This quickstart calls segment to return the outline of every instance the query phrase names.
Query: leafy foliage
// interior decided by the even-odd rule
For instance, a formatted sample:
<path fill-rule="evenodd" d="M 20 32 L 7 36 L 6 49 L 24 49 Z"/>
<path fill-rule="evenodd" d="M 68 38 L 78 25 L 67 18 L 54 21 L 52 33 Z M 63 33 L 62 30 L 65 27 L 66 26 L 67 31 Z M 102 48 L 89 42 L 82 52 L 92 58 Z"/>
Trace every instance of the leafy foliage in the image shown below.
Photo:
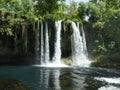
<path fill-rule="evenodd" d="M 87 13 L 87 5 L 85 3 L 81 2 L 79 4 L 78 11 L 78 15 L 82 20 L 83 22 L 84 20 L 84 19 Z"/>
<path fill-rule="evenodd" d="M 116 43 L 120 44 L 120 24 L 119 26 L 120 20 L 120 11 L 118 11 L 112 15 L 107 21 L 104 26 L 106 31 L 108 32 L 108 36 L 114 39 Z"/>

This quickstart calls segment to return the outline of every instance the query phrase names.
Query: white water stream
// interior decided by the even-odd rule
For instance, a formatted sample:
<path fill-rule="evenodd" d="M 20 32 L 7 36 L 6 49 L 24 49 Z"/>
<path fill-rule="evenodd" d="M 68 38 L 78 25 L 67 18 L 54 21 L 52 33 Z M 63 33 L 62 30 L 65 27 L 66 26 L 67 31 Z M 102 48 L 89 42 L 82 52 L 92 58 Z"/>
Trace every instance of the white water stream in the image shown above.
<path fill-rule="evenodd" d="M 71 41 L 72 51 L 72 55 L 73 65 L 76 66 L 80 66 L 85 67 L 89 66 L 90 62 L 88 59 L 86 54 L 85 53 L 87 49 L 86 46 L 85 35 L 83 29 L 82 32 L 82 36 L 80 35 L 79 26 L 79 24 L 77 28 L 77 26 L 74 21 L 73 23 L 72 21 L 72 27 L 74 31 L 73 30 L 73 35 L 71 37 Z"/>
<path fill-rule="evenodd" d="M 46 21 L 45 26 L 45 64 L 48 64 L 49 62 L 50 56 L 49 53 L 50 55 L 49 48 L 49 41 L 48 28 L 48 23 Z"/>

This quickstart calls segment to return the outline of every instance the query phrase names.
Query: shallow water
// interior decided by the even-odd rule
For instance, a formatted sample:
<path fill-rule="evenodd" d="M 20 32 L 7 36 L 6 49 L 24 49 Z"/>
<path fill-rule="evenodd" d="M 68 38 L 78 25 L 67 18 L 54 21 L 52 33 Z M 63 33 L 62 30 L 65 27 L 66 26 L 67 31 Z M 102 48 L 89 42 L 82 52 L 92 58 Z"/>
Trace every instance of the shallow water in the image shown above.
<path fill-rule="evenodd" d="M 56 68 L 48 67 L 30 66 L 4 66 L 0 67 L 0 80 L 18 80 L 22 82 L 24 84 L 28 86 L 29 86 L 30 89 L 27 90 L 120 90 L 120 70 L 111 69 L 99 68 L 91 68 L 73 67 Z"/>

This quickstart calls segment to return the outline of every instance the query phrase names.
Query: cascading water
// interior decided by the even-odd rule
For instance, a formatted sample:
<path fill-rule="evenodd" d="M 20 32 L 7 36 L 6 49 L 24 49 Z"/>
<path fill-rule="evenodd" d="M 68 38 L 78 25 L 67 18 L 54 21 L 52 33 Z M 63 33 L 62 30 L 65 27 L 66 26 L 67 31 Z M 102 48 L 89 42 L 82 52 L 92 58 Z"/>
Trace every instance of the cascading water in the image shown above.
<path fill-rule="evenodd" d="M 40 53 L 41 53 L 40 57 L 41 65 L 44 64 L 44 44 L 43 31 L 43 23 L 41 21 L 41 42 L 40 40 L 41 44 L 41 49 Z"/>
<path fill-rule="evenodd" d="M 53 63 L 57 64 L 61 64 L 61 42 L 60 44 L 61 36 L 61 22 L 63 21 L 57 21 L 56 23 L 55 21 L 56 32 L 56 36 L 55 49 L 55 53 L 53 59 Z"/>
<path fill-rule="evenodd" d="M 49 43 L 48 27 L 48 23 L 46 21 L 45 26 L 45 33 L 43 33 L 43 23 L 41 23 L 41 38 L 40 42 L 41 44 L 40 46 L 41 50 L 40 51 L 40 55 L 41 65 L 49 67 L 64 67 L 62 66 L 66 67 L 66 65 L 62 64 L 61 61 L 61 28 L 62 30 L 61 25 L 62 27 L 61 23 L 62 24 L 61 22 L 63 21 L 56 21 L 55 23 L 56 31 L 56 35 L 55 48 L 54 57 L 52 58 L 52 62 L 48 60 L 50 60 Z M 72 27 L 74 31 L 73 30 L 73 35 L 71 37 L 72 54 L 72 58 L 73 62 L 72 64 L 74 65 L 85 67 L 83 66 L 88 66 L 90 62 L 87 58 L 87 53 L 86 55 L 87 50 L 86 46 L 85 35 L 83 28 L 82 30 L 82 34 L 80 34 L 79 27 L 79 23 L 77 23 L 77 26 L 73 21 L 72 23 Z M 44 40 L 44 35 L 42 34 L 45 34 L 45 38 Z"/>
<path fill-rule="evenodd" d="M 83 38 L 80 34 L 79 27 L 78 25 L 78 28 L 74 22 L 72 22 L 72 27 L 74 31 L 73 30 L 73 35 L 71 37 L 71 41 L 72 51 L 72 55 L 73 65 L 77 65 L 78 67 L 78 65 L 84 67 L 85 66 L 89 66 L 90 62 L 87 58 L 87 57 L 84 52 L 86 51 L 84 50 L 88 50 L 86 48 L 84 49 L 85 46 L 83 46 L 87 44 L 85 43 L 87 42 L 83 41 L 85 39 L 85 35 Z M 83 36 L 83 31 L 82 34 Z"/>
<path fill-rule="evenodd" d="M 84 31 L 83 26 L 82 25 L 82 32 L 83 44 L 83 50 L 85 55 L 88 55 L 86 44 L 85 32 Z"/>
<path fill-rule="evenodd" d="M 45 24 L 45 38 L 44 40 L 44 36 L 43 33 L 44 35 L 43 30 L 43 23 L 41 23 L 41 52 L 40 50 L 41 56 L 41 60 L 40 58 L 41 62 L 41 66 L 48 67 L 67 67 L 67 65 L 62 64 L 61 61 L 61 41 L 60 43 L 61 37 L 61 22 L 63 21 L 57 21 L 56 23 L 55 21 L 56 32 L 56 36 L 55 47 L 55 51 L 54 56 L 51 63 L 51 61 L 49 61 L 50 59 L 49 44 L 48 28 L 48 26 L 47 21 Z M 45 46 L 44 44 L 45 41 Z"/>
<path fill-rule="evenodd" d="M 45 64 L 48 64 L 49 62 L 49 58 L 50 60 L 49 56 L 50 58 L 49 51 L 49 43 L 48 30 L 48 23 L 46 21 L 45 26 Z"/>

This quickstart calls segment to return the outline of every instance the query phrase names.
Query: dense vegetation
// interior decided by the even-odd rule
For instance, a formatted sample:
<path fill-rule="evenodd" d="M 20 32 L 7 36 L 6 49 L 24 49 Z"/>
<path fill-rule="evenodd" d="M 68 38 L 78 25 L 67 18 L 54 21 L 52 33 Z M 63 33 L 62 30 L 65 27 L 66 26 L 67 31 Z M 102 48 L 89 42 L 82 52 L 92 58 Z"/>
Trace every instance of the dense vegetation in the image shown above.
<path fill-rule="evenodd" d="M 119 26 L 120 20 L 120 0 L 91 0 L 87 3 L 79 2 L 79 4 L 77 3 L 73 0 L 71 0 L 70 5 L 66 5 L 65 0 L 0 0 L 0 51 L 1 49 L 0 55 L 4 54 L 3 53 L 3 51 L 6 55 L 9 51 L 14 50 L 13 54 L 17 54 L 15 53 L 22 54 L 20 53 L 25 54 L 30 54 L 34 52 L 34 45 L 30 42 L 28 41 L 34 41 L 35 36 L 34 35 L 34 30 L 36 22 L 36 20 L 42 21 L 47 20 L 51 20 L 53 21 L 61 19 L 64 20 L 71 20 L 83 23 L 85 30 L 86 34 L 88 51 L 91 58 L 96 60 L 96 64 L 95 62 L 91 65 L 100 65 L 100 63 L 97 63 L 97 61 L 101 61 L 104 59 L 110 61 L 109 58 L 110 56 L 112 59 L 112 64 L 113 63 L 115 59 L 116 63 L 120 62 L 120 56 L 119 58 L 120 48 L 120 24 Z M 29 33 L 27 38 L 26 36 L 27 32 Z M 106 65 L 111 67 L 112 67 L 111 63 L 111 65 Z M 116 59 L 113 57 L 117 57 L 117 59 Z M 102 64 L 101 66 L 106 66 Z M 115 54 L 112 56 L 110 55 Z"/>

